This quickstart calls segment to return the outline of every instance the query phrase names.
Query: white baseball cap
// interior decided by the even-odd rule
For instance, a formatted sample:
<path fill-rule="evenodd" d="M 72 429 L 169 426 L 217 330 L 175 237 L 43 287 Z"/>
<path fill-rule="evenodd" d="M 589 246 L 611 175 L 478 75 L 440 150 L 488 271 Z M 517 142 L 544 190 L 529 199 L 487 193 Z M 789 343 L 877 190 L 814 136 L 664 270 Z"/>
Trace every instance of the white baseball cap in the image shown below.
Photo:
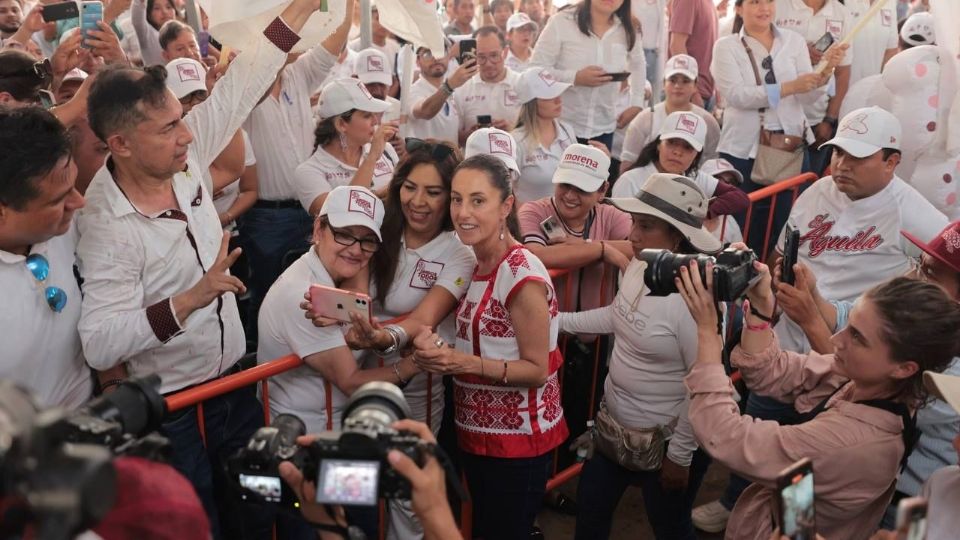
<path fill-rule="evenodd" d="M 700 116 L 692 112 L 674 112 L 667 116 L 662 123 L 660 129 L 659 136 L 661 140 L 665 140 L 678 138 L 686 141 L 698 152 L 702 151 L 704 146 L 707 132 L 706 123 Z"/>
<path fill-rule="evenodd" d="M 206 70 L 203 64 L 191 58 L 178 58 L 167 63 L 166 68 L 167 72 L 166 85 L 175 95 L 178 100 L 198 91 L 202 91 L 207 92 L 206 81 Z"/>
<path fill-rule="evenodd" d="M 360 80 L 351 78 L 342 78 L 329 82 L 321 91 L 319 106 L 319 114 L 321 118 L 330 118 L 354 109 L 376 113 L 385 112 L 391 107 L 387 102 L 374 98 Z"/>
<path fill-rule="evenodd" d="M 539 29 L 539 25 L 534 21 L 525 13 L 517 12 L 510 16 L 507 21 L 506 26 L 507 32 L 520 28 L 527 25 L 532 25 L 535 32 Z"/>
<path fill-rule="evenodd" d="M 666 61 L 664 72 L 664 80 L 668 79 L 675 74 L 681 74 L 692 80 L 696 80 L 698 76 L 698 63 L 694 57 L 684 54 L 677 54 Z"/>
<path fill-rule="evenodd" d="M 491 155 L 501 160 L 507 167 L 518 175 L 520 171 L 517 163 L 517 146 L 515 140 L 508 132 L 495 128 L 480 128 L 472 133 L 466 141 L 464 153 L 465 159 L 480 154 Z"/>
<path fill-rule="evenodd" d="M 847 114 L 839 123 L 835 137 L 821 145 L 821 149 L 827 146 L 837 146 L 847 153 L 857 158 L 867 157 L 885 148 L 900 150 L 901 128 L 899 120 L 891 113 L 877 106 L 871 106 L 854 110 Z"/>
<path fill-rule="evenodd" d="M 610 164 L 610 158 L 601 150 L 593 146 L 581 144 L 571 144 L 564 151 L 552 179 L 553 184 L 568 184 L 576 187 L 585 192 L 596 192 L 608 179 Z"/>
<path fill-rule="evenodd" d="M 723 173 L 731 173 L 735 175 L 737 179 L 737 185 L 743 184 L 743 176 L 730 162 L 722 158 L 716 158 L 714 159 L 706 160 L 700 165 L 699 170 L 704 173 L 714 177 L 719 178 L 717 175 Z"/>
<path fill-rule="evenodd" d="M 358 52 L 354 60 L 354 74 L 359 80 L 365 84 L 378 83 L 389 86 L 393 83 L 387 56 L 382 52 L 373 48 L 369 48 Z"/>
<path fill-rule="evenodd" d="M 62 79 L 61 84 L 73 81 L 81 82 L 88 78 L 88 74 L 84 71 L 78 68 L 73 68 L 64 75 Z"/>
<path fill-rule="evenodd" d="M 559 96 L 573 84 L 558 82 L 551 71 L 542 67 L 533 67 L 527 69 L 521 73 L 518 81 L 514 87 L 519 103 L 526 103 L 535 99 L 553 99 Z"/>
<path fill-rule="evenodd" d="M 352 226 L 363 226 L 375 233 L 378 238 L 382 240 L 380 229 L 384 220 L 385 208 L 381 200 L 371 191 L 365 187 L 353 186 L 338 186 L 329 192 L 319 212 L 319 216 L 325 216 L 332 226 L 338 228 L 344 228 Z"/>
<path fill-rule="evenodd" d="M 903 41 L 913 46 L 932 45 L 936 43 L 934 15 L 929 12 L 917 12 L 907 18 L 900 30 L 900 36 Z"/>

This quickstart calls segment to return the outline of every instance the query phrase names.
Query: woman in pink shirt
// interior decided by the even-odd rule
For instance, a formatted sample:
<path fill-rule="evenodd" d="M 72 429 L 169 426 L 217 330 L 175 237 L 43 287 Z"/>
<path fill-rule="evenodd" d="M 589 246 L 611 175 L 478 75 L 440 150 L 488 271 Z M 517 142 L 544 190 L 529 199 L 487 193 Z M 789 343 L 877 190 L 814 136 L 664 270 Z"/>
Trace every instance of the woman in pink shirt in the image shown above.
<path fill-rule="evenodd" d="M 696 262 L 681 270 L 677 285 L 698 325 L 699 350 L 697 361 L 685 381 L 690 394 L 689 418 L 701 447 L 726 466 L 753 481 L 736 504 L 726 530 L 726 539 L 767 539 L 778 524 L 774 491 L 777 474 L 803 457 L 814 461 L 817 531 L 826 538 L 867 539 L 874 532 L 893 493 L 897 477 L 914 424 L 915 411 L 928 398 L 921 379 L 923 370 L 941 372 L 957 353 L 960 342 L 960 306 L 935 285 L 898 277 L 868 290 L 853 307 L 849 325 L 831 338 L 836 353 L 803 355 L 781 350 L 768 322 L 776 309 L 767 266 L 756 263 L 763 279 L 748 291 L 749 303 L 741 341 L 730 358 L 752 391 L 792 404 L 811 419 L 799 425 L 786 426 L 741 415 L 733 397 L 734 391 L 721 363 L 722 342 L 717 332 L 717 319 L 711 284 L 712 268 L 708 266 L 706 287 L 701 282 Z"/>

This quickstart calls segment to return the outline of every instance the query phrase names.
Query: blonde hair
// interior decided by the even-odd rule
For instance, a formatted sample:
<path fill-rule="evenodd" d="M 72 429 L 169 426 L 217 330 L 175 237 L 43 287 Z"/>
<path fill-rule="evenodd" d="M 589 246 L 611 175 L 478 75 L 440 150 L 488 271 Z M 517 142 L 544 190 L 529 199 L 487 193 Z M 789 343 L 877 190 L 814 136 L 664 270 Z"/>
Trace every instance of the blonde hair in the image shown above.
<path fill-rule="evenodd" d="M 520 111 L 518 119 L 517 128 L 524 127 L 526 132 L 523 135 L 522 139 L 517 140 L 517 144 L 522 144 L 529 153 L 533 151 L 542 143 L 538 132 L 543 120 L 537 115 L 538 99 L 535 98 L 522 105 Z"/>

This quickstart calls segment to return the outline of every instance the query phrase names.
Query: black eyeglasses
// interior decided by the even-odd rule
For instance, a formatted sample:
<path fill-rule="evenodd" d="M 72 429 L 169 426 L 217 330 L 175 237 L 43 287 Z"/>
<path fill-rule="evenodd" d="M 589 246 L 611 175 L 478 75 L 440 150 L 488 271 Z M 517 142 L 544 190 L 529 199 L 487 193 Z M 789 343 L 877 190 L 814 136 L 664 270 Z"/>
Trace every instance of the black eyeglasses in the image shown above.
<path fill-rule="evenodd" d="M 31 67 L 22 70 L 4 74 L 0 74 L 0 78 L 10 78 L 17 77 L 32 76 L 42 81 L 52 80 L 53 76 L 53 72 L 51 63 L 49 59 L 45 59 L 35 63 Z"/>
<path fill-rule="evenodd" d="M 768 56 L 761 61 L 761 67 L 767 71 L 764 77 L 765 84 L 776 84 L 777 82 L 776 77 L 774 73 L 772 63 L 773 61 L 772 56 Z"/>
<path fill-rule="evenodd" d="M 442 143 L 431 143 L 418 138 L 408 137 L 404 139 L 406 151 L 410 153 L 417 151 L 424 151 L 429 152 L 432 158 L 437 161 L 443 161 L 450 157 L 456 151 L 452 146 Z"/>
<path fill-rule="evenodd" d="M 367 238 L 359 238 L 341 229 L 330 227 L 331 232 L 333 236 L 334 241 L 341 245 L 348 247 L 352 246 L 358 242 L 362 251 L 368 253 L 375 253 L 380 248 L 380 241 L 378 240 Z"/>

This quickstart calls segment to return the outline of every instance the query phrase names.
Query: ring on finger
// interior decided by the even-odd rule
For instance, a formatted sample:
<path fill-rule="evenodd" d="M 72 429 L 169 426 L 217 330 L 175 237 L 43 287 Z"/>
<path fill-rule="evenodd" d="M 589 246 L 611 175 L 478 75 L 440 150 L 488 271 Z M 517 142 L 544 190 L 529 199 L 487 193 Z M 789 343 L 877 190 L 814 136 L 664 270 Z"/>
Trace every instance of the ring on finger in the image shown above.
<path fill-rule="evenodd" d="M 441 349 L 444 347 L 445 343 L 443 339 L 438 337 L 435 341 L 434 343 L 437 348 Z"/>

